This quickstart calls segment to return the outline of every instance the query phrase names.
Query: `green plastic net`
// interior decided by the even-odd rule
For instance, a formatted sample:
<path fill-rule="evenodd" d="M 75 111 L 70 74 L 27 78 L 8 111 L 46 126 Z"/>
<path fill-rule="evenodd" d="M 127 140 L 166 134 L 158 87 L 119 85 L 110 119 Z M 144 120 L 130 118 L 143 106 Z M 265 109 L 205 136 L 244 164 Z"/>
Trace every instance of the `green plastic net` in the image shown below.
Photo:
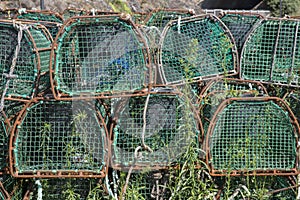
<path fill-rule="evenodd" d="M 64 26 L 64 31 L 57 39 L 58 46 L 55 52 L 55 63 L 54 68 L 56 87 L 59 92 L 71 96 L 75 96 L 84 93 L 90 93 L 91 95 L 100 94 L 108 94 L 122 92 L 131 92 L 145 88 L 144 85 L 148 80 L 148 71 L 145 44 L 140 39 L 138 34 L 132 24 L 121 19 L 117 16 L 97 16 L 93 17 L 77 18 Z"/>
<path fill-rule="evenodd" d="M 282 20 L 278 19 L 266 19 L 261 22 L 251 33 L 246 41 L 242 51 L 240 68 L 241 66 L 241 78 L 249 80 L 257 80 L 270 83 L 288 85 L 299 87 L 300 77 L 299 79 L 300 71 L 300 60 L 299 47 L 300 43 L 298 31 L 299 21 L 286 19 Z"/>
<path fill-rule="evenodd" d="M 35 21 L 45 26 L 49 31 L 53 38 L 55 38 L 63 22 L 62 17 L 57 13 L 52 12 L 48 11 L 47 12 L 37 11 L 24 11 L 26 12 L 21 12 L 17 15 L 17 19 L 28 20 Z"/>
<path fill-rule="evenodd" d="M 5 174 L 0 177 L 0 180 L 3 186 L 2 190 L 0 192 L 0 199 L 3 200 L 8 200 L 6 199 L 15 200 L 19 200 L 23 199 L 25 193 L 28 188 L 29 184 L 27 180 L 17 179 L 13 177 L 10 175 Z"/>
<path fill-rule="evenodd" d="M 51 41 L 42 27 L 38 25 L 28 24 L 18 24 L 14 26 L 13 21 L 2 21 L 0 24 L 1 29 L 0 30 L 0 70 L 2 74 L 0 81 L 1 85 L 0 89 L 1 93 L 5 93 L 5 97 L 24 98 L 32 98 L 40 83 L 38 81 L 38 77 L 48 70 L 49 72 L 49 65 Z M 40 87 L 40 91 L 50 87 L 49 84 L 44 84 L 44 88 Z M 12 61 L 16 59 L 15 63 Z M 20 33 L 22 28 L 22 34 Z"/>
<path fill-rule="evenodd" d="M 206 15 L 176 20 L 172 21 L 171 25 L 164 30 L 161 42 L 161 49 L 159 57 L 159 68 L 162 79 L 165 84 L 173 84 L 182 83 L 187 80 L 196 80 L 207 79 L 221 75 L 230 75 L 236 73 L 237 63 L 237 54 L 233 39 L 225 26 L 217 17 L 210 15 Z"/>
<path fill-rule="evenodd" d="M 17 126 L 13 135 L 14 141 L 13 145 L 14 171 L 17 175 L 28 174 L 34 174 L 40 171 L 46 171 L 50 173 L 62 172 L 67 171 L 76 172 L 80 171 L 101 176 L 101 174 L 106 162 L 105 157 L 105 143 L 106 133 L 100 117 L 97 113 L 100 104 L 93 101 L 89 102 L 85 101 L 40 101 L 37 103 L 30 104 L 21 117 L 21 123 Z"/>
<path fill-rule="evenodd" d="M 118 99 L 112 103 L 112 115 L 117 118 L 117 123 L 114 127 L 113 132 L 114 134 L 112 147 L 113 153 L 112 161 L 113 166 L 126 168 L 132 165 L 137 168 L 141 166 L 152 168 L 156 167 L 161 168 L 178 163 L 180 157 L 197 137 L 198 133 L 197 126 L 197 121 L 189 103 L 185 98 L 172 94 L 152 94 L 148 96 L 144 96 Z"/>
<path fill-rule="evenodd" d="M 152 26 L 157 27 L 161 32 L 165 27 L 171 20 L 175 20 L 179 18 L 189 17 L 195 14 L 191 11 L 187 10 L 162 10 L 158 9 L 160 10 L 154 10 L 153 12 L 149 13 L 147 19 L 146 17 L 145 22 L 146 26 Z"/>
<path fill-rule="evenodd" d="M 200 107 L 200 116 L 204 130 L 204 139 L 205 137 L 212 118 L 215 114 L 216 111 L 219 106 L 225 99 L 233 97 L 245 97 L 266 96 L 268 95 L 264 87 L 258 82 L 250 82 L 242 81 L 238 79 L 216 79 L 209 82 L 205 88 L 203 88 L 199 101 Z"/>
<path fill-rule="evenodd" d="M 241 50 L 246 39 L 250 31 L 254 28 L 256 24 L 258 24 L 262 17 L 259 15 L 254 15 L 236 14 L 225 14 L 220 18 L 222 22 L 224 22 L 226 26 L 227 26 L 234 38 L 238 51 L 241 52 Z"/>
<path fill-rule="evenodd" d="M 297 133 L 292 124 L 288 113 L 281 107 L 272 100 L 267 101 L 265 100 L 258 101 L 258 100 L 232 101 L 217 113 L 207 137 L 209 146 L 209 162 L 212 166 L 212 170 L 219 172 L 226 170 L 225 174 L 241 170 L 245 171 L 258 170 L 266 171 L 270 170 L 289 171 L 295 168 L 297 161 L 296 155 Z"/>
<path fill-rule="evenodd" d="M 298 121 L 299 124 L 300 122 L 300 91 L 293 91 L 285 98 L 287 99 L 285 99 L 294 114 Z"/>
<path fill-rule="evenodd" d="M 95 200 L 108 199 L 104 198 L 105 190 L 101 182 L 101 180 L 92 178 L 88 179 L 76 178 L 78 179 L 70 178 L 65 179 L 63 178 L 56 178 L 52 179 L 38 179 L 39 183 L 35 182 L 34 189 L 29 199 L 33 200 L 38 199 L 39 195 L 38 192 L 40 186 L 41 190 L 41 195 L 43 200 L 72 200 L 70 199 L 79 200 Z"/>

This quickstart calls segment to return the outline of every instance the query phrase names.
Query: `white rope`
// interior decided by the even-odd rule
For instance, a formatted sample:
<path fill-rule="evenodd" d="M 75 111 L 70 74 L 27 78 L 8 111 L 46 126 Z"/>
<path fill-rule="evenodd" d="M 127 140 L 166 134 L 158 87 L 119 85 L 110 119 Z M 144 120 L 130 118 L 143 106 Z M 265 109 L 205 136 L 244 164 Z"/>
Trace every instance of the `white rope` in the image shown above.
<path fill-rule="evenodd" d="M 145 140 L 146 124 L 147 126 L 146 121 L 147 123 L 146 118 L 146 116 L 149 102 L 150 96 L 150 94 L 148 94 L 146 99 L 143 115 L 143 126 L 141 138 L 142 140 L 142 146 L 143 148 L 151 153 L 154 151 L 146 144 L 145 145 Z"/>
<path fill-rule="evenodd" d="M 179 34 L 180 34 L 181 22 L 181 16 L 179 16 L 178 19 L 177 23 L 178 23 L 177 29 L 178 33 Z"/>
<path fill-rule="evenodd" d="M 122 200 L 126 199 L 125 198 L 126 191 L 127 189 L 127 185 L 128 187 L 130 177 L 133 170 L 134 164 L 135 166 L 136 161 L 138 161 L 142 156 L 138 154 L 138 151 L 143 147 L 139 146 L 135 149 L 134 156 L 134 161 L 129 170 L 126 178 L 125 184 L 123 188 L 122 195 Z"/>
<path fill-rule="evenodd" d="M 42 195 L 43 197 L 42 192 L 43 188 L 42 190 L 42 185 L 40 181 L 41 180 L 36 180 L 35 183 L 37 185 L 38 189 L 38 193 L 37 200 L 42 200 Z"/>
<path fill-rule="evenodd" d="M 12 60 L 12 62 L 9 73 L 3 73 L 3 75 L 7 80 L 5 87 L 2 94 L 0 105 L 0 112 L 2 112 L 4 108 L 4 101 L 10 82 L 10 80 L 14 78 L 17 78 L 18 76 L 13 74 L 16 66 L 17 60 L 20 50 L 21 46 L 21 42 L 23 35 L 23 30 L 27 30 L 28 28 L 28 26 L 20 24 L 20 25 L 14 23 L 14 26 L 17 30 L 18 28 L 18 36 L 17 40 L 18 43 L 16 47 L 14 56 Z"/>

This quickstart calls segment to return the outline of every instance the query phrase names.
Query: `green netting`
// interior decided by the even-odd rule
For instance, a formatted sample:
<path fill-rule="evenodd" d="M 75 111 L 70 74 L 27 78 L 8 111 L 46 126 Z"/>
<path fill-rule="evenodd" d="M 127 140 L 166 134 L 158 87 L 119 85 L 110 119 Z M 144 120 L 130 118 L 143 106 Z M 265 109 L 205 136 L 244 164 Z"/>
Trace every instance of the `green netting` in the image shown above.
<path fill-rule="evenodd" d="M 62 17 L 57 14 L 58 13 L 46 12 L 35 11 L 37 12 L 30 11 L 32 12 L 21 12 L 21 13 L 17 15 L 17 19 L 30 20 L 35 21 L 46 26 L 53 38 L 55 38 L 63 22 Z"/>
<path fill-rule="evenodd" d="M 285 99 L 294 114 L 298 121 L 299 124 L 300 122 L 300 91 L 294 91 L 290 93 L 286 98 L 287 99 Z"/>
<path fill-rule="evenodd" d="M 274 200 L 278 199 L 291 200 L 295 200 L 297 195 L 297 188 L 291 188 L 284 190 L 283 189 L 290 187 L 294 185 L 293 181 L 291 181 L 289 177 L 273 176 L 255 176 L 253 177 L 230 177 L 230 185 L 225 183 L 224 187 L 221 194 L 220 200 L 226 200 L 230 197 L 235 197 L 232 199 L 267 199 Z M 237 190 L 239 191 L 234 195 Z M 278 191 L 281 189 L 283 191 Z M 278 190 L 277 192 L 274 190 Z"/>
<path fill-rule="evenodd" d="M 241 66 L 241 76 L 243 79 L 256 80 L 278 84 L 289 84 L 298 87 L 300 80 L 299 76 L 300 74 L 300 55 L 299 51 L 300 41 L 300 36 L 298 28 L 299 26 L 299 21 L 286 19 L 282 20 L 278 19 L 265 19 L 251 33 L 246 41 L 242 51 L 240 68 Z"/>
<path fill-rule="evenodd" d="M 192 141 L 197 139 L 198 132 L 196 126 L 197 122 L 189 104 L 185 99 L 175 95 L 151 94 L 148 101 L 146 96 L 119 99 L 113 103 L 112 115 L 117 117 L 117 125 L 113 128 L 114 136 L 114 140 L 112 145 L 113 151 L 112 161 L 114 166 L 129 167 L 136 161 L 134 166 L 163 167 L 178 162 L 179 157 L 184 153 L 189 145 L 191 145 Z M 134 152 L 139 146 L 143 147 L 137 153 L 142 156 L 137 159 Z M 153 152 L 144 149 L 143 138 L 145 146 L 149 146 Z M 144 115 L 145 106 L 147 106 L 146 110 Z M 143 133 L 143 125 L 145 129 Z"/>
<path fill-rule="evenodd" d="M 239 170 L 291 170 L 295 168 L 297 162 L 296 157 L 296 141 L 297 133 L 290 121 L 290 117 L 286 111 L 272 101 L 248 101 L 233 101 L 222 109 L 217 115 L 216 121 L 211 122 L 215 124 L 208 135 L 209 143 L 210 162 L 213 170 L 228 170 L 229 172 Z"/>
<path fill-rule="evenodd" d="M 164 31 L 161 42 L 161 49 L 159 61 L 160 65 L 161 65 L 159 69 L 165 83 L 168 84 L 181 83 L 187 79 L 206 79 L 220 75 L 229 75 L 235 72 L 236 68 L 237 54 L 233 39 L 228 33 L 227 29 L 219 19 L 213 16 L 200 16 L 196 17 L 186 18 L 180 21 L 174 20 L 169 27 L 167 27 Z"/>
<path fill-rule="evenodd" d="M 146 200 L 165 199 L 169 199 L 171 195 L 169 189 L 167 185 L 169 181 L 169 174 L 164 172 L 157 171 L 153 172 L 143 172 L 143 171 L 135 173 L 130 174 L 130 177 L 124 197 L 122 194 L 124 187 L 126 178 L 129 174 L 125 172 L 113 171 L 114 176 L 112 177 L 116 180 L 111 181 L 114 183 L 113 188 L 115 188 L 116 194 L 113 195 L 121 200 L 121 196 L 125 199 L 137 199 Z"/>
<path fill-rule="evenodd" d="M 1 85 L 1 92 L 2 94 L 8 83 L 8 89 L 5 96 L 23 98 L 31 98 L 34 94 L 35 90 L 39 83 L 37 79 L 39 74 L 43 72 L 48 71 L 49 67 L 50 50 L 51 42 L 44 32 L 42 27 L 28 24 L 22 25 L 18 24 L 23 30 L 22 38 L 20 38 L 20 51 L 16 54 L 16 50 L 18 46 L 18 35 L 19 29 L 15 28 L 12 22 L 0 22 L 0 70 L 2 74 L 0 81 Z M 11 71 L 15 77 L 11 78 L 7 76 Z M 40 48 L 47 48 L 48 47 L 50 49 L 39 52 Z M 14 67 L 13 60 L 16 57 L 16 63 Z"/>
<path fill-rule="evenodd" d="M 71 96 L 80 94 L 81 92 L 94 94 L 96 93 L 127 92 L 142 89 L 146 81 L 146 77 L 148 70 L 144 56 L 145 44 L 140 41 L 136 32 L 132 24 L 123 21 L 117 16 L 112 17 L 98 16 L 87 18 L 79 18 L 64 27 L 65 32 L 57 38 L 58 46 L 55 59 L 55 79 L 58 90 Z"/>
<path fill-rule="evenodd" d="M 148 26 L 153 26 L 157 27 L 161 32 L 170 20 L 176 20 L 179 18 L 189 17 L 193 15 L 193 13 L 188 10 L 157 10 L 151 13 L 150 12 L 150 17 L 147 18 L 145 24 Z"/>
<path fill-rule="evenodd" d="M 31 200 L 35 200 L 38 199 L 38 187 L 42 187 L 42 199 L 45 200 L 97 200 L 106 199 L 104 197 L 105 191 L 99 179 L 88 179 L 76 178 L 78 179 L 70 178 L 66 179 L 58 178 L 53 179 L 39 179 L 41 186 L 35 185 L 32 195 L 30 197 Z"/>
<path fill-rule="evenodd" d="M 25 192 L 29 185 L 28 184 L 27 180 L 17 179 L 13 177 L 10 175 L 2 175 L 0 178 L 1 181 L 5 191 L 9 194 L 9 198 L 8 199 L 13 200 L 19 200 L 23 199 L 24 195 Z M 3 194 L 1 195 L 6 197 L 7 195 Z M 8 200 L 5 197 L 3 200 Z M 1 196 L 0 198 L 1 200 Z"/>
<path fill-rule="evenodd" d="M 234 38 L 238 51 L 241 52 L 241 50 L 246 39 L 249 33 L 253 28 L 261 19 L 262 18 L 258 15 L 253 15 L 235 14 L 225 14 L 220 18 L 222 22 L 224 22 L 226 26 L 227 26 Z"/>
<path fill-rule="evenodd" d="M 26 19 L 30 20 L 39 21 L 53 22 L 62 23 L 62 17 L 57 13 L 52 12 L 48 11 L 45 12 L 41 11 L 27 11 L 23 12 L 19 12 L 18 19 Z"/>
<path fill-rule="evenodd" d="M 21 124 L 17 126 L 17 129 L 14 134 L 14 148 L 13 155 L 15 162 L 15 171 L 20 175 L 23 173 L 35 173 L 38 171 L 50 171 L 54 172 L 67 170 L 76 172 L 81 171 L 93 173 L 100 173 L 105 164 L 105 138 L 106 134 L 103 126 L 96 112 L 98 109 L 99 104 L 91 102 L 79 101 L 68 101 L 64 102 L 58 101 L 39 101 L 38 103 L 30 105 L 22 117 Z"/>
<path fill-rule="evenodd" d="M 263 86 L 258 83 L 254 82 L 245 82 L 234 79 L 220 79 L 211 81 L 208 85 L 204 90 L 201 96 L 200 107 L 200 115 L 203 127 L 204 127 L 204 138 L 212 118 L 216 111 L 219 106 L 225 99 L 233 97 L 262 96 L 267 96 L 266 91 L 262 88 Z"/>

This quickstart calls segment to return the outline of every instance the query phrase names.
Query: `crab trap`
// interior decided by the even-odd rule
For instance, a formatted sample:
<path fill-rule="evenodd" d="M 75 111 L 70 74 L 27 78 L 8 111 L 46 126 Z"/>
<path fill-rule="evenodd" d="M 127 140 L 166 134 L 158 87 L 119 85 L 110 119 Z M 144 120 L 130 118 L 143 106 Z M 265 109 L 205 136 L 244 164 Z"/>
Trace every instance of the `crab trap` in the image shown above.
<path fill-rule="evenodd" d="M 9 147 L 9 161 L 11 174 L 16 177 L 104 177 L 106 168 L 106 129 L 102 115 L 103 109 L 100 101 L 75 101 L 33 100 L 24 106 L 17 119 L 11 132 Z"/>
<path fill-rule="evenodd" d="M 11 20 L 0 20 L 0 69 L 2 74 L 1 79 L 1 85 L 0 90 L 3 98 L 14 99 L 29 99 L 41 92 L 49 88 L 50 87 L 48 71 L 49 73 L 49 63 L 52 39 L 49 33 L 45 27 L 41 25 L 23 22 L 19 22 Z"/>
<path fill-rule="evenodd" d="M 54 43 L 56 47 L 52 52 L 53 62 L 50 77 L 51 79 L 52 89 L 56 99 L 66 99 L 89 95 L 92 97 L 107 96 L 112 97 L 122 93 L 122 95 L 136 91 L 147 89 L 152 77 L 151 73 L 148 48 L 143 38 L 130 19 L 123 15 L 108 15 L 110 16 L 77 17 L 73 17 L 65 23 Z"/>
<path fill-rule="evenodd" d="M 113 197 L 116 199 L 142 199 L 144 200 L 169 199 L 171 196 L 168 186 L 170 175 L 169 171 L 155 171 L 151 172 L 147 171 L 141 171 L 129 174 L 125 172 L 114 170 L 109 180 L 111 195 Z M 126 179 L 129 177 L 128 183 L 126 183 Z"/>
<path fill-rule="evenodd" d="M 245 41 L 246 40 L 248 35 L 255 26 L 262 20 L 262 16 L 258 14 L 252 14 L 232 13 L 226 13 L 220 17 L 221 21 L 227 26 L 234 38 L 235 42 L 236 45 L 239 52 L 240 53 Z"/>
<path fill-rule="evenodd" d="M 297 182 L 296 177 L 292 176 L 256 176 L 252 177 L 230 177 L 230 185 L 228 185 L 224 179 L 222 185 L 220 189 L 216 198 L 220 200 L 231 199 L 276 199 L 295 200 L 298 192 L 297 186 Z"/>
<path fill-rule="evenodd" d="M 111 158 L 112 168 L 125 170 L 131 167 L 138 169 L 146 167 L 150 169 L 161 169 L 169 166 L 178 164 L 181 157 L 188 147 L 198 142 L 198 126 L 200 121 L 197 117 L 191 103 L 187 98 L 177 93 L 166 93 L 155 92 L 147 95 L 126 98 L 112 99 L 111 113 L 114 119 L 110 129 L 112 142 L 111 148 L 112 154 Z"/>
<path fill-rule="evenodd" d="M 227 27 L 216 17 L 212 15 L 202 15 L 188 18 L 184 18 L 180 20 L 174 20 L 170 22 L 163 31 L 160 43 L 159 60 L 159 73 L 163 83 L 168 85 L 173 84 L 181 84 L 189 80 L 205 80 L 225 75 L 227 76 L 236 74 L 238 69 L 237 52 L 234 40 Z"/>
<path fill-rule="evenodd" d="M 216 176 L 224 176 L 231 175 L 236 176 L 244 174 L 255 175 L 267 175 L 271 174 L 290 175 L 297 173 L 298 161 L 297 152 L 298 146 L 299 124 L 289 108 L 281 98 L 271 97 L 245 97 L 243 98 L 230 98 L 222 102 L 212 119 L 207 131 L 205 148 L 206 154 L 206 161 L 210 168 L 211 175 Z"/>
<path fill-rule="evenodd" d="M 203 127 L 204 131 L 203 132 L 203 141 L 206 136 L 207 130 L 211 121 L 211 120 L 219 106 L 225 99 L 233 97 L 245 97 L 268 96 L 268 93 L 266 89 L 260 82 L 252 81 L 246 81 L 238 79 L 228 78 L 223 79 L 219 79 L 211 80 L 202 90 L 198 98 L 199 112 Z"/>
<path fill-rule="evenodd" d="M 291 19 L 276 19 L 271 18 L 260 21 L 249 35 L 242 50 L 240 65 L 240 75 L 242 79 L 251 80 L 256 80 L 267 83 L 281 85 L 285 85 L 295 87 L 300 87 L 300 60 L 299 47 L 300 43 L 299 36 L 299 20 Z"/>
<path fill-rule="evenodd" d="M 78 178 L 71 178 L 67 179 L 63 178 L 56 178 L 52 179 L 37 179 L 30 190 L 30 193 L 27 198 L 31 200 L 41 199 L 46 200 L 68 200 L 72 199 L 81 200 L 91 200 L 96 199 L 94 200 L 107 199 L 104 196 L 106 191 L 103 184 L 101 179 L 96 179 L 92 178 L 88 179 Z"/>

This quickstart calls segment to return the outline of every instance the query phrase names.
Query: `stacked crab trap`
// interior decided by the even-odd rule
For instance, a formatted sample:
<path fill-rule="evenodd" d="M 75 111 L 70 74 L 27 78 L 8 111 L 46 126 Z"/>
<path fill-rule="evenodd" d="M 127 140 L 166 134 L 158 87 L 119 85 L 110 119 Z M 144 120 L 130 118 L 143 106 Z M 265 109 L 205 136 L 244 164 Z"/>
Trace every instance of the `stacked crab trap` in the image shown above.
<path fill-rule="evenodd" d="M 176 170 L 183 169 L 192 163 L 195 170 L 207 166 L 209 171 L 206 175 L 212 176 L 219 187 L 215 195 L 216 199 L 224 199 L 226 187 L 224 176 L 231 176 L 240 186 L 245 180 L 245 176 L 259 176 L 275 183 L 270 192 L 275 197 L 282 195 L 295 196 L 291 188 L 296 188 L 295 175 L 299 175 L 300 94 L 299 87 L 300 75 L 299 60 L 298 19 L 286 19 L 268 18 L 258 13 L 246 12 L 221 12 L 217 15 L 211 14 L 198 15 L 190 10 L 154 10 L 149 13 L 135 13 L 131 15 L 108 11 L 69 9 L 60 14 L 54 12 L 10 9 L 0 11 L 0 47 L 1 93 L 0 110 L 1 114 L 0 157 L 0 199 L 101 199 L 108 195 L 115 199 L 170 199 L 175 198 L 171 189 L 177 181 Z M 194 156 L 193 162 L 187 159 Z"/>

